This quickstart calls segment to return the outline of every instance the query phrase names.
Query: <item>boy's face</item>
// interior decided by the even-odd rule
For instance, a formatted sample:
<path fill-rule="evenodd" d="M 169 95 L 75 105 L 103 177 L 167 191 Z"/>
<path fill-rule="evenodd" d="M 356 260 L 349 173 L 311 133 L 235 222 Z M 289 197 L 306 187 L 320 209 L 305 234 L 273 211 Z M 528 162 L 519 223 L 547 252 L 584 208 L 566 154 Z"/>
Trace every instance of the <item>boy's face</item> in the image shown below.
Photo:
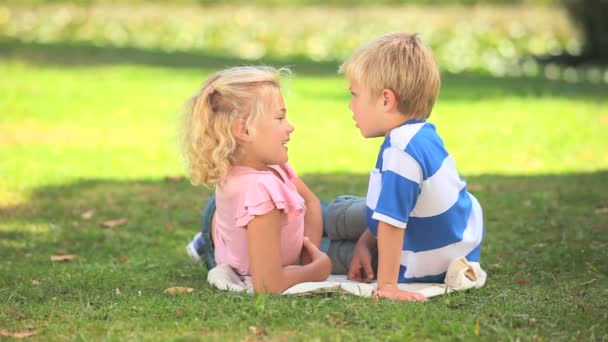
<path fill-rule="evenodd" d="M 368 138 L 384 136 L 387 133 L 381 124 L 383 119 L 381 117 L 383 108 L 382 103 L 382 97 L 378 95 L 377 97 L 371 97 L 369 90 L 361 86 L 356 80 L 351 79 L 349 80 L 351 95 L 351 100 L 349 104 L 349 109 L 354 113 L 352 117 L 360 131 L 363 137 Z"/>

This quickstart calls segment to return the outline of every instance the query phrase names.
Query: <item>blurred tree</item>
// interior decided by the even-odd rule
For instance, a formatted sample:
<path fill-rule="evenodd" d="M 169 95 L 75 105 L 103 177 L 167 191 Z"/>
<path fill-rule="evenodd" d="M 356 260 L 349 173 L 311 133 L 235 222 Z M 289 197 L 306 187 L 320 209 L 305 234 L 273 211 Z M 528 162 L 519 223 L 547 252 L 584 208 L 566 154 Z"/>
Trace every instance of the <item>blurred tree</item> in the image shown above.
<path fill-rule="evenodd" d="M 608 20 L 605 19 L 608 14 L 608 0 L 564 0 L 566 7 L 574 21 L 579 25 L 583 33 L 585 41 L 582 55 L 577 58 L 571 59 L 572 64 L 577 64 L 589 61 L 604 64 L 608 64 Z"/>

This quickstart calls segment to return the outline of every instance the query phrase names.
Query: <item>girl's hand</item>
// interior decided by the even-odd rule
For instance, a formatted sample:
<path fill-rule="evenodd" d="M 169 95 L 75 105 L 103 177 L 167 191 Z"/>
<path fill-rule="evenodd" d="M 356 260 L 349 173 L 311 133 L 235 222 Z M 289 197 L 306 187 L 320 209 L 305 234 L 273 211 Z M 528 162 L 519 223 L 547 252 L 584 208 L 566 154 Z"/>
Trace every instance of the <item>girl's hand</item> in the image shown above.
<path fill-rule="evenodd" d="M 382 298 L 390 299 L 391 300 L 407 301 L 424 302 L 428 299 L 423 295 L 419 293 L 414 292 L 406 291 L 399 289 L 397 285 L 391 284 L 389 285 L 385 285 L 381 287 L 376 291 L 374 293 L 373 297 L 377 299 Z"/>
<path fill-rule="evenodd" d="M 310 241 L 308 237 L 304 236 L 303 247 L 311 258 L 311 264 L 315 264 L 316 267 L 318 267 L 318 272 L 319 280 L 325 280 L 331 273 L 332 266 L 331 261 L 328 256 L 324 253 Z"/>
<path fill-rule="evenodd" d="M 304 236 L 303 245 L 303 247 L 310 256 L 312 260 L 313 261 L 323 256 L 327 256 L 322 251 L 313 244 L 307 236 Z"/>

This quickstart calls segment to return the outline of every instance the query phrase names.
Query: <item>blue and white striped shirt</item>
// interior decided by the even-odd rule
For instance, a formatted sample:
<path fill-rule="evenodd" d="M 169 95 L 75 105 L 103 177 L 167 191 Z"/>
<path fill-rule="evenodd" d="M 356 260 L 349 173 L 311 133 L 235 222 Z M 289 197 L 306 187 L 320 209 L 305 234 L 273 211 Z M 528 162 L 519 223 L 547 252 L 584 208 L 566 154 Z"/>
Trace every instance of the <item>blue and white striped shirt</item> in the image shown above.
<path fill-rule="evenodd" d="M 378 220 L 396 227 L 405 229 L 405 233 L 400 264 L 399 282 L 443 282 L 449 264 L 455 259 L 464 256 L 470 261 L 478 262 L 484 230 L 481 206 L 475 198 L 466 191 L 466 182 L 459 177 L 454 160 L 448 153 L 433 124 L 420 120 L 409 120 L 401 126 L 393 129 L 385 139 L 380 150 L 375 169 L 371 172 L 366 202 L 367 208 L 367 223 L 372 233 L 377 236 Z"/>

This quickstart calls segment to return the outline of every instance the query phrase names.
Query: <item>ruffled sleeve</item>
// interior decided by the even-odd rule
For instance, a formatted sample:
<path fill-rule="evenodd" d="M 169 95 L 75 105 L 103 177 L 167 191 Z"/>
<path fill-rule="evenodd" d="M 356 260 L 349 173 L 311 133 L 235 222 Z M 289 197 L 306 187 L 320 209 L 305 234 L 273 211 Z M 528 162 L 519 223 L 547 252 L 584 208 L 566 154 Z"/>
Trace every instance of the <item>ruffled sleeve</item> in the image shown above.
<path fill-rule="evenodd" d="M 291 180 L 298 177 L 297 176 L 295 172 L 295 171 L 289 163 L 284 163 L 286 164 L 282 164 L 281 167 L 285 172 L 287 177 L 287 179 Z"/>
<path fill-rule="evenodd" d="M 285 219 L 289 221 L 292 217 L 296 217 L 305 210 L 304 200 L 300 197 L 295 188 L 291 188 L 280 180 L 275 175 L 269 173 L 268 175 L 253 177 L 246 187 L 239 193 L 236 217 L 236 226 L 243 227 L 247 225 L 255 216 L 263 215 L 276 208 L 280 210 L 286 215 Z"/>

